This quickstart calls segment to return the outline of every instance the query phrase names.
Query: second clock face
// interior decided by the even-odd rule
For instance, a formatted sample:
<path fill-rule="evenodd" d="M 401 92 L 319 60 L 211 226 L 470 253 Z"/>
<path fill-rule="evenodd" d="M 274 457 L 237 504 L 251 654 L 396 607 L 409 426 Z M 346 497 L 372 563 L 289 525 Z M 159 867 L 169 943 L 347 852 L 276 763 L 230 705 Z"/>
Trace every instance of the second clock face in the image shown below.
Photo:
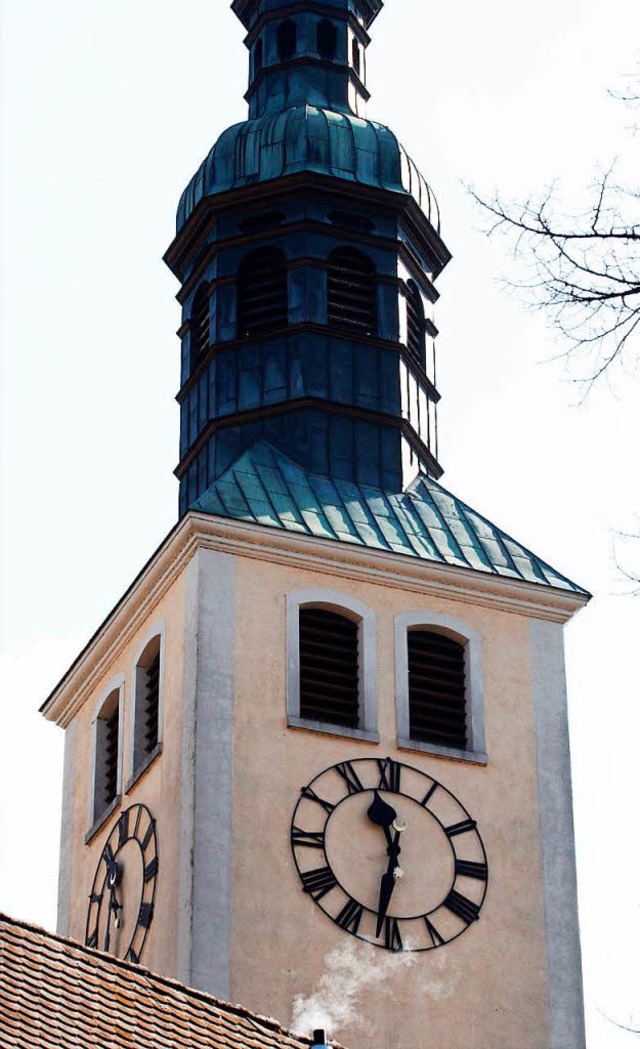
<path fill-rule="evenodd" d="M 478 920 L 486 893 L 488 877 L 487 856 L 475 821 L 453 794 L 433 778 L 413 767 L 388 759 L 357 759 L 330 767 L 319 774 L 302 791 L 292 820 L 291 843 L 303 889 L 342 930 L 376 945 L 394 950 L 429 950 L 447 944 Z"/>
<path fill-rule="evenodd" d="M 89 946 L 109 952 L 128 961 L 138 963 L 153 919 L 158 869 L 158 853 L 156 823 L 147 807 L 139 803 L 122 812 L 108 837 L 97 865 L 89 898 L 85 942 Z"/>

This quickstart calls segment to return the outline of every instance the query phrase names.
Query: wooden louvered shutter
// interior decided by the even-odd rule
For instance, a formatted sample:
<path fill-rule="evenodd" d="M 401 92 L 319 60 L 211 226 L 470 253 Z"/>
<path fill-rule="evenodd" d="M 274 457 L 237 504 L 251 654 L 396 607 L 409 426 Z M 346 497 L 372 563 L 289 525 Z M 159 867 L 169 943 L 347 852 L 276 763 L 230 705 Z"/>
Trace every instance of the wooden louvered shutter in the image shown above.
<path fill-rule="evenodd" d="M 145 672 L 145 690 L 144 701 L 143 746 L 146 754 L 151 754 L 158 742 L 159 714 L 160 652 L 158 652 Z"/>
<path fill-rule="evenodd" d="M 115 710 L 107 720 L 104 733 L 104 791 L 102 801 L 104 810 L 115 799 L 117 792 L 118 766 L 119 720 L 119 709 L 117 705 Z"/>
<path fill-rule="evenodd" d="M 370 260 L 360 252 L 347 248 L 337 250 L 330 255 L 328 271 L 328 323 L 336 327 L 362 334 L 374 334 L 377 330 L 377 311 L 375 270 Z"/>
<path fill-rule="evenodd" d="M 422 630 L 410 630 L 407 637 L 408 649 L 410 726 L 411 739 L 459 749 L 467 749 L 465 678 L 465 651 L 463 645 L 444 635 Z"/>
<path fill-rule="evenodd" d="M 195 368 L 200 360 L 208 350 L 210 341 L 209 297 L 206 286 L 202 285 L 195 296 L 190 326 L 191 332 L 191 371 Z"/>
<path fill-rule="evenodd" d="M 407 319 L 407 347 L 411 355 L 421 367 L 425 368 L 425 319 L 424 310 L 420 293 L 417 287 L 413 281 L 409 281 L 406 299 Z"/>
<path fill-rule="evenodd" d="M 277 330 L 287 326 L 288 320 L 287 271 L 283 255 L 275 249 L 267 248 L 252 253 L 244 260 L 238 275 L 238 333 L 240 337 L 264 333 L 271 330 Z"/>
<path fill-rule="evenodd" d="M 314 608 L 302 608 L 299 615 L 300 691 L 300 717 L 355 728 L 359 725 L 358 668 L 358 624 L 343 616 L 327 610 Z"/>

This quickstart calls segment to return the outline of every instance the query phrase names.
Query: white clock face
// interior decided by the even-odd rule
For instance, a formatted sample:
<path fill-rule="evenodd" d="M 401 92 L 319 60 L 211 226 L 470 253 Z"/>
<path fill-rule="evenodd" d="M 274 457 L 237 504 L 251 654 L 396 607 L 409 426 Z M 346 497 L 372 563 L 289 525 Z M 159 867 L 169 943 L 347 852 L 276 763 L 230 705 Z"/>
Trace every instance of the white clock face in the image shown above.
<path fill-rule="evenodd" d="M 291 831 L 292 849 L 304 891 L 343 930 L 376 945 L 395 950 L 428 950 L 448 944 L 478 920 L 487 889 L 488 869 L 486 853 L 475 822 L 455 796 L 432 777 L 413 767 L 387 759 L 357 759 L 326 768 L 303 789 L 294 813 Z"/>

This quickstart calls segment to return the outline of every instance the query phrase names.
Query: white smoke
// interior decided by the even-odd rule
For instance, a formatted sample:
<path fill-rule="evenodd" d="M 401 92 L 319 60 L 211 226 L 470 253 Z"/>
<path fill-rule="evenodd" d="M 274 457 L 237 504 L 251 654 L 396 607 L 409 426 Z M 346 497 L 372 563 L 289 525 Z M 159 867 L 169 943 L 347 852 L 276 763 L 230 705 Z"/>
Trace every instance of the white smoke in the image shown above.
<path fill-rule="evenodd" d="M 325 1029 L 328 1037 L 335 1036 L 344 1027 L 367 1027 L 366 1018 L 360 1015 L 358 999 L 368 988 L 375 986 L 376 996 L 383 994 L 393 997 L 390 981 L 392 977 L 416 964 L 420 954 L 407 952 L 389 952 L 377 951 L 353 941 L 331 951 L 326 958 L 324 971 L 312 993 L 307 996 L 300 994 L 294 999 L 291 1026 L 294 1033 L 307 1036 L 315 1029 Z M 451 991 L 445 988 L 444 981 L 429 980 L 429 993 L 434 997 L 442 997 Z"/>

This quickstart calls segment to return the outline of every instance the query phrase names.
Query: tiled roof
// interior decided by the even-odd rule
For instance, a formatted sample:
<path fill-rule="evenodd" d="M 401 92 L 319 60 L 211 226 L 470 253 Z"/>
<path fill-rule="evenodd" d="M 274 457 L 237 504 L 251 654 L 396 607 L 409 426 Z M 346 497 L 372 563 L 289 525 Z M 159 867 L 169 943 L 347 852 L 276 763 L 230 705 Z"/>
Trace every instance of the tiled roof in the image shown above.
<path fill-rule="evenodd" d="M 377 549 L 564 590 L 588 596 L 588 592 L 561 574 L 432 479 L 421 474 L 405 492 L 394 493 L 378 488 L 311 474 L 263 440 L 244 452 L 226 472 L 191 506 L 193 510 Z"/>
<path fill-rule="evenodd" d="M 280 1049 L 304 1049 L 310 1040 L 296 1038 L 274 1021 L 258 1016 L 239 1006 L 232 1006 L 153 973 L 0 914 L 0 1048 L 5 1049 L 148 1049 Z"/>

